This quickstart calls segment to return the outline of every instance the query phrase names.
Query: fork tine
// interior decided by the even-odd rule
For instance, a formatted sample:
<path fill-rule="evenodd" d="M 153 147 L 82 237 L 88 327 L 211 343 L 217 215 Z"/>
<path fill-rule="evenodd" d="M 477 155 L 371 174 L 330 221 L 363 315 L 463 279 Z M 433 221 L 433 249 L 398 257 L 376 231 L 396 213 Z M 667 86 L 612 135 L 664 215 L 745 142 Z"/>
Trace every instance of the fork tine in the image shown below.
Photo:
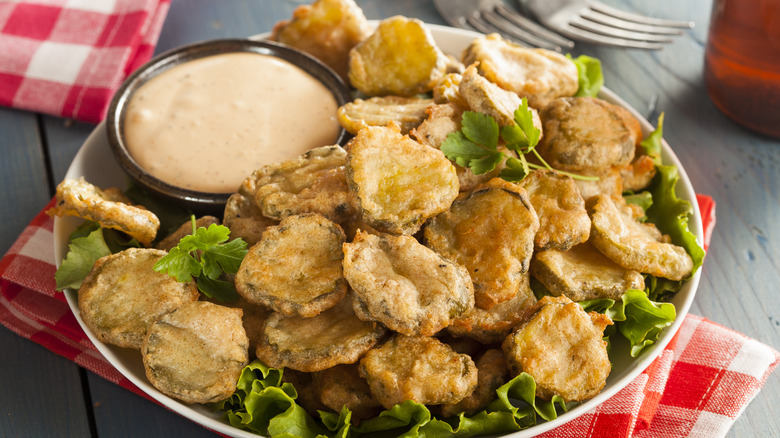
<path fill-rule="evenodd" d="M 610 16 L 641 24 L 652 25 L 685 29 L 690 29 L 694 27 L 694 22 L 690 21 L 672 20 L 655 18 L 627 12 L 621 10 L 607 5 L 597 1 L 593 1 L 590 5 L 591 8 L 597 11 Z"/>
<path fill-rule="evenodd" d="M 481 15 L 484 20 L 502 33 L 509 35 L 531 45 L 547 49 L 554 50 L 561 52 L 563 49 L 560 45 L 545 39 L 543 39 L 521 28 L 516 26 L 498 13 L 493 11 L 481 11 Z"/>
<path fill-rule="evenodd" d="M 465 21 L 468 26 L 484 34 L 497 33 L 497 29 L 489 27 L 485 22 L 483 17 L 480 11 L 473 11 L 465 16 Z M 524 46 L 529 47 L 530 44 L 516 37 L 513 37 L 502 32 L 498 32 L 502 34 L 503 37 L 510 39 Z"/>
<path fill-rule="evenodd" d="M 532 20 L 512 10 L 503 5 L 496 5 L 495 11 L 510 22 L 542 38 L 550 41 L 562 47 L 571 49 L 575 46 L 574 42 L 538 24 Z"/>
<path fill-rule="evenodd" d="M 656 34 L 671 35 L 682 35 L 683 29 L 675 27 L 669 27 L 654 25 L 641 24 L 604 14 L 598 11 L 591 9 L 585 9 L 579 15 L 590 21 L 616 28 L 632 31 Z"/>
<path fill-rule="evenodd" d="M 582 40 L 593 43 L 624 47 L 657 50 L 663 48 L 663 44 L 657 42 L 653 42 L 614 37 L 603 35 L 579 28 L 567 24 L 558 29 L 563 33 L 569 37 Z"/>
<path fill-rule="evenodd" d="M 580 16 L 573 16 L 569 23 L 572 26 L 595 33 L 611 37 L 620 38 L 630 40 L 654 42 L 670 42 L 673 40 L 667 35 L 662 35 L 632 31 L 616 28 L 587 20 Z"/>

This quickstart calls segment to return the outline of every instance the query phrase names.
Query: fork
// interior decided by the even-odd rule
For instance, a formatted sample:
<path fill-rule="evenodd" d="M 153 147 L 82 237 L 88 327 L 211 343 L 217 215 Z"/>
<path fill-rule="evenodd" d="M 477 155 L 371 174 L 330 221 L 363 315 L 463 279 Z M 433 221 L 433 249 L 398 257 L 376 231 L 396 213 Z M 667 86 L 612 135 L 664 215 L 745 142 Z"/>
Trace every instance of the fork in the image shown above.
<path fill-rule="evenodd" d="M 528 46 L 540 47 L 560 51 L 574 48 L 574 42 L 564 37 L 596 44 L 645 49 L 661 49 L 664 43 L 671 42 L 673 37 L 694 26 L 693 22 L 659 19 L 625 12 L 593 0 L 520 0 L 523 7 L 547 28 L 512 10 L 501 0 L 434 0 L 434 4 L 447 23 L 456 27 L 488 33 L 497 32 L 505 37 Z M 547 27 L 558 32 L 552 32 Z"/>
<path fill-rule="evenodd" d="M 648 17 L 623 11 L 594 0 L 520 0 L 523 7 L 540 22 L 547 27 L 573 39 L 597 44 L 646 49 L 661 49 L 664 43 L 672 42 L 672 36 L 681 35 L 685 29 L 694 28 L 694 23 L 690 21 L 671 20 Z"/>
<path fill-rule="evenodd" d="M 434 5 L 446 22 L 452 26 L 464 29 L 475 30 L 487 34 L 496 32 L 509 39 L 530 47 L 539 47 L 559 51 L 568 50 L 574 47 L 574 42 L 558 34 L 547 29 L 528 18 L 511 9 L 501 0 L 434 0 Z"/>

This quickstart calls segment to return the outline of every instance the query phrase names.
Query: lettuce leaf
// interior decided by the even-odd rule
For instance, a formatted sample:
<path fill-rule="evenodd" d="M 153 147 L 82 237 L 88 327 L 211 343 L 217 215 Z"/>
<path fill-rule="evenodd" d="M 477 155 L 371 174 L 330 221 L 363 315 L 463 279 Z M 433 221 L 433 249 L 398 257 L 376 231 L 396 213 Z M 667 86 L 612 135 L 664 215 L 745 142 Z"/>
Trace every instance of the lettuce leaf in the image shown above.
<path fill-rule="evenodd" d="M 579 81 L 579 87 L 575 96 L 580 97 L 585 96 L 596 97 L 604 83 L 604 78 L 602 72 L 600 60 L 596 58 L 584 55 L 573 58 L 569 53 L 566 57 L 573 61 L 577 68 Z"/>
<path fill-rule="evenodd" d="M 406 401 L 380 413 L 377 417 L 365 420 L 356 425 L 351 424 L 351 412 L 345 407 L 339 413 L 319 411 L 321 421 L 317 421 L 295 402 L 298 393 L 291 384 L 282 382 L 283 370 L 271 368 L 256 360 L 245 367 L 240 376 L 235 393 L 229 399 L 212 405 L 215 409 L 223 411 L 225 419 L 235 427 L 274 437 L 332 437 L 336 438 L 383 437 L 465 437 L 504 433 L 525 429 L 545 420 L 549 421 L 557 418 L 558 413 L 569 409 L 575 404 L 568 404 L 556 396 L 551 402 L 535 398 L 535 381 L 529 374 L 522 373 L 501 387 L 496 392 L 497 398 L 483 411 L 471 416 L 462 414 L 458 417 L 444 420 L 436 418 L 426 406 L 412 401 Z"/>
<path fill-rule="evenodd" d="M 621 296 L 620 300 L 602 299 L 578 302 L 587 311 L 593 311 L 607 315 L 615 322 L 616 329 L 631 343 L 631 356 L 636 357 L 649 346 L 656 342 L 662 330 L 672 324 L 676 317 L 676 309 L 672 303 L 662 303 L 651 301 L 644 291 L 631 289 Z"/>
<path fill-rule="evenodd" d="M 67 288 L 79 289 L 83 281 L 91 270 L 97 260 L 107 255 L 120 251 L 129 247 L 141 247 L 140 243 L 135 239 L 130 238 L 122 233 L 115 230 L 101 228 L 96 222 L 84 221 L 69 237 L 69 250 L 55 274 L 56 290 L 60 291 Z"/>

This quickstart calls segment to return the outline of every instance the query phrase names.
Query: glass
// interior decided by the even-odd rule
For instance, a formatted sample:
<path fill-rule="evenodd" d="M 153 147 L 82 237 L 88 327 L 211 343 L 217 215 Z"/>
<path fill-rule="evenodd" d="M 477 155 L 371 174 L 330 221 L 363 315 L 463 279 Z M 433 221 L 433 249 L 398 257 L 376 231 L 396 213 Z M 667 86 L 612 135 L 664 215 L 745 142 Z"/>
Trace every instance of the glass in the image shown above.
<path fill-rule="evenodd" d="M 718 108 L 735 121 L 752 130 L 780 139 L 780 0 L 714 0 L 708 40 L 705 53 L 705 81 L 711 98 Z"/>

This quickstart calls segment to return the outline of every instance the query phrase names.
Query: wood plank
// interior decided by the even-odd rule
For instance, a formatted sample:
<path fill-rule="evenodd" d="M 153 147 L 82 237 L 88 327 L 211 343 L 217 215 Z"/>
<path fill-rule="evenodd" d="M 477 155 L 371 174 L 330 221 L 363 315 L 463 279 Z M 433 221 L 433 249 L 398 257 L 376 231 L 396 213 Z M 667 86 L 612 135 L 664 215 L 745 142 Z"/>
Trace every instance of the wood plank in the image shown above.
<path fill-rule="evenodd" d="M 2 133 L 2 160 L 0 160 L 0 205 L 14 207 L 0 209 L 0 222 L 4 228 L 0 241 L 0 254 L 4 254 L 29 222 L 41 209 L 49 199 L 49 187 L 44 154 L 39 135 L 36 116 L 31 113 L 16 111 L 0 107 L 0 133 Z"/>
<path fill-rule="evenodd" d="M 79 370 L 74 363 L 0 326 L 0 344 L 3 348 L 2 377 L 0 381 L 0 437 L 43 437 L 54 436 L 55 430 L 70 436 L 86 437 L 91 436 L 87 411 L 84 401 Z"/>

